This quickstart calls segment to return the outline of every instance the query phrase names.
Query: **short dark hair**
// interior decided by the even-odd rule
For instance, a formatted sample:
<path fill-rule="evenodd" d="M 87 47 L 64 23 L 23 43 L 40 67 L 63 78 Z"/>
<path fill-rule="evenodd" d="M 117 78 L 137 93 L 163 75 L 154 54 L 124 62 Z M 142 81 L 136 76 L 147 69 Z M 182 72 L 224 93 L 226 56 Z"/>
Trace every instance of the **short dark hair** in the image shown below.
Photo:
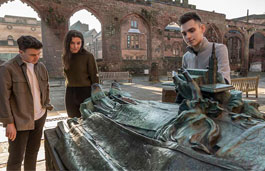
<path fill-rule="evenodd" d="M 25 50 L 30 48 L 37 49 L 41 49 L 43 46 L 41 42 L 34 37 L 32 36 L 21 36 L 21 37 L 17 39 L 17 43 L 19 48 L 19 50 L 25 51 Z"/>
<path fill-rule="evenodd" d="M 188 12 L 184 14 L 180 17 L 179 22 L 179 24 L 182 25 L 189 21 L 190 20 L 198 21 L 201 22 L 201 17 L 195 12 Z"/>

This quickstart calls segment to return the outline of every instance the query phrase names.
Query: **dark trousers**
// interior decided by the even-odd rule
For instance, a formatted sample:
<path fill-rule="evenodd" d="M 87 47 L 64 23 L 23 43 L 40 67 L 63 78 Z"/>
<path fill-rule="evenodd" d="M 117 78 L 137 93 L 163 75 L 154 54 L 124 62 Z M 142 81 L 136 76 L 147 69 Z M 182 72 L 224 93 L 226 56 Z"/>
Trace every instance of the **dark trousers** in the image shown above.
<path fill-rule="evenodd" d="M 84 100 L 90 97 L 91 95 L 91 86 L 87 86 L 89 87 L 67 87 L 66 89 L 65 102 L 67 113 L 70 118 L 77 117 L 81 117 L 81 114 L 79 108 L 80 108 L 80 104 L 84 102 Z"/>
<path fill-rule="evenodd" d="M 21 131 L 17 131 L 17 133 L 16 137 L 14 141 L 9 140 L 9 147 L 8 152 L 9 150 L 9 155 L 7 165 L 7 170 L 21 170 L 21 166 L 24 157 L 24 170 L 36 170 L 36 164 L 38 151 L 39 151 L 42 134 L 43 127 L 46 119 L 47 113 L 47 111 L 41 118 L 35 121 L 35 129 L 33 130 Z"/>

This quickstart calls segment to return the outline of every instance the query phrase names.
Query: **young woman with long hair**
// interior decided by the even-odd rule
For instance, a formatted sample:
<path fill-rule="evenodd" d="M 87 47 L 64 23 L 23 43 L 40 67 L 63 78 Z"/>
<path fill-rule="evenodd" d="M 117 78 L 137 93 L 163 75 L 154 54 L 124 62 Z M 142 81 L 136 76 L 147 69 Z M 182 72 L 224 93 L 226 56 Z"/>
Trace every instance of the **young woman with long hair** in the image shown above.
<path fill-rule="evenodd" d="M 62 58 L 64 69 L 64 73 L 66 80 L 66 87 L 65 104 L 68 116 L 72 118 L 75 117 L 81 117 L 81 114 L 79 110 L 80 104 L 87 98 L 91 97 L 91 84 L 99 82 L 97 65 L 94 57 L 91 53 L 84 49 L 84 38 L 81 32 L 74 30 L 70 30 L 65 36 L 63 53 Z"/>

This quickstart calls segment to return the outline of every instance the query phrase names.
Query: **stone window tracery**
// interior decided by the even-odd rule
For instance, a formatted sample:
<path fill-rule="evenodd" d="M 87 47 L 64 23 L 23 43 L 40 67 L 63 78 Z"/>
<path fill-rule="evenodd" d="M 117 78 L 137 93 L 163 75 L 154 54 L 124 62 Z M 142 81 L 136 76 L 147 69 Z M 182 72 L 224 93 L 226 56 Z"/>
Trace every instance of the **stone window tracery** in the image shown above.
<path fill-rule="evenodd" d="M 128 35 L 127 38 L 127 48 L 138 49 L 139 49 L 139 35 L 135 34 L 131 35 Z"/>
<path fill-rule="evenodd" d="M 131 20 L 131 28 L 138 28 L 138 24 L 137 21 L 133 20 Z"/>
<path fill-rule="evenodd" d="M 205 36 L 210 42 L 214 42 L 219 43 L 221 42 L 221 34 L 218 28 L 213 24 L 209 24 L 208 29 L 206 31 Z"/>

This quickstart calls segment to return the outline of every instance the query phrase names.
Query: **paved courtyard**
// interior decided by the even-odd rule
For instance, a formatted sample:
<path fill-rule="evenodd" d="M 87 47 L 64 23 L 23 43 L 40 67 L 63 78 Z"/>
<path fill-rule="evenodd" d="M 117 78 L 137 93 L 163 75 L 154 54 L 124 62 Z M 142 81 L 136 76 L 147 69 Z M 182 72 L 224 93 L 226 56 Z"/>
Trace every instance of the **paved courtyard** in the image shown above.
<path fill-rule="evenodd" d="M 131 94 L 133 98 L 144 100 L 148 100 L 161 101 L 162 97 L 162 83 L 167 81 L 167 76 L 160 76 L 160 82 L 154 83 L 148 81 L 148 76 L 138 76 L 133 78 L 132 84 L 125 81 L 121 82 L 121 88 L 125 91 Z M 62 120 L 66 120 L 67 117 L 64 105 L 64 100 L 65 88 L 62 80 L 50 80 L 50 92 L 51 102 L 55 107 L 53 111 L 49 112 L 44 129 L 49 129 L 55 127 L 58 121 Z M 260 111 L 265 112 L 265 73 L 249 73 L 249 76 L 260 74 L 259 89 L 259 97 L 257 100 L 255 97 L 254 92 L 251 92 L 248 100 L 257 101 L 260 105 Z M 8 145 L 7 140 L 5 136 L 5 129 L 0 125 L 0 170 L 6 170 L 6 163 L 8 155 L 7 149 Z M 44 143 L 42 139 L 42 144 L 39 153 L 38 157 L 37 170 L 46 170 L 45 166 L 45 162 Z M 104 90 L 108 90 L 111 82 L 105 81 L 102 86 Z M 242 96 L 245 98 L 245 94 Z"/>

